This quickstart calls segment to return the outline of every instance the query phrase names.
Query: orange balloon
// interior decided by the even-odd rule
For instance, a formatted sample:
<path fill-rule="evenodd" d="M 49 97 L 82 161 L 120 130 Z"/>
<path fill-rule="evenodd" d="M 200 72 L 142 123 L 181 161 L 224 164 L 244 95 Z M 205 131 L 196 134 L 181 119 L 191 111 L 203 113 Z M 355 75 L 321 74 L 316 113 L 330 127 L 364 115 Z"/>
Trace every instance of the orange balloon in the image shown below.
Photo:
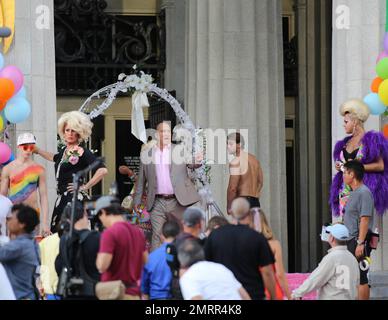
<path fill-rule="evenodd" d="M 385 125 L 384 125 L 383 129 L 383 133 L 386 138 L 388 139 L 388 124 L 387 124 Z"/>
<path fill-rule="evenodd" d="M 373 81 L 371 85 L 371 91 L 375 93 L 378 93 L 379 87 L 380 85 L 383 81 L 384 80 L 379 77 L 376 77 Z"/>
<path fill-rule="evenodd" d="M 5 108 L 6 104 L 6 101 L 4 101 L 0 100 L 0 111 L 1 111 Z"/>
<path fill-rule="evenodd" d="M 14 94 L 15 92 L 15 86 L 12 80 L 5 78 L 0 78 L 0 100 L 5 101 L 9 100 Z"/>

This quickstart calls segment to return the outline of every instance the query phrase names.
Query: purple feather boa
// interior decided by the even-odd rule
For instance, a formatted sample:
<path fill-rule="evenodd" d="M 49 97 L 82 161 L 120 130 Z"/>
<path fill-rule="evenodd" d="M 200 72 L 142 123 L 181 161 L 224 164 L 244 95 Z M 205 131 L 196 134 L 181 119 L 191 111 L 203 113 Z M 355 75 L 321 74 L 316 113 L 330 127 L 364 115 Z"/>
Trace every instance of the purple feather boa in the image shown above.
<path fill-rule="evenodd" d="M 384 172 L 366 172 L 364 178 L 364 183 L 372 192 L 374 199 L 376 211 L 379 215 L 383 215 L 388 208 L 388 141 L 381 132 L 369 131 L 364 136 L 361 142 L 364 146 L 363 153 L 363 157 L 360 161 L 364 164 L 367 164 L 375 162 L 381 157 L 384 162 Z M 331 187 L 329 202 L 334 215 L 339 217 L 339 200 L 338 198 L 339 192 L 342 186 L 343 180 L 342 172 L 340 171 L 334 176 Z M 343 140 L 341 140 L 336 143 L 333 154 L 334 161 L 340 160 L 340 154 L 343 148 L 351 137 L 347 137 Z"/>

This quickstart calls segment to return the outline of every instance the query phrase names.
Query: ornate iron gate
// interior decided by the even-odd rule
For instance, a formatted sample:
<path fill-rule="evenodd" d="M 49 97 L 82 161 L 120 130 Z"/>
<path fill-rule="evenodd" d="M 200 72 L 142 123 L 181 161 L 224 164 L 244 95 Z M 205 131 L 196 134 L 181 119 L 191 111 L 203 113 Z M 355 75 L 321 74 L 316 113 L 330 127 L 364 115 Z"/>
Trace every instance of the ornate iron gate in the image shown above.
<path fill-rule="evenodd" d="M 71 95 L 86 96 L 109 84 L 116 82 L 119 73 L 129 73 L 135 64 L 145 72 L 153 75 L 155 82 L 162 86 L 166 61 L 165 42 L 165 12 L 161 11 L 160 16 L 136 16 L 104 13 L 108 3 L 104 0 L 54 0 L 55 30 L 56 70 L 57 95 Z"/>

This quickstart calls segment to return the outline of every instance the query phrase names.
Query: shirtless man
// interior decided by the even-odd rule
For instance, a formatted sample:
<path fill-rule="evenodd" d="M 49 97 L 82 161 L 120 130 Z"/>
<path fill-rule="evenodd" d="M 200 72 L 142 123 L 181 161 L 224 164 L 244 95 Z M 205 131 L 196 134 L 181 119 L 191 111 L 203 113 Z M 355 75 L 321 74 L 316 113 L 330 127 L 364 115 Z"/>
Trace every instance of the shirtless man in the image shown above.
<path fill-rule="evenodd" d="M 33 151 L 35 147 L 36 140 L 33 134 L 29 133 L 25 133 L 20 135 L 19 136 L 17 141 L 18 149 L 18 154 L 17 158 L 2 169 L 1 175 L 0 194 L 8 197 L 14 205 L 22 203 L 30 206 L 39 212 L 42 211 L 41 222 L 41 231 L 43 235 L 47 235 L 50 233 L 48 223 L 48 201 L 45 170 L 41 165 L 34 162 L 32 158 Z"/>
<path fill-rule="evenodd" d="M 249 202 L 251 208 L 256 207 L 260 207 L 259 199 L 263 185 L 263 173 L 259 162 L 255 156 L 244 151 L 244 140 L 240 133 L 236 132 L 229 135 L 227 139 L 227 145 L 228 153 L 233 155 L 236 157 L 229 163 L 230 178 L 227 193 L 227 208 L 228 214 L 231 214 L 231 204 L 234 199 L 240 197 L 246 198 Z"/>

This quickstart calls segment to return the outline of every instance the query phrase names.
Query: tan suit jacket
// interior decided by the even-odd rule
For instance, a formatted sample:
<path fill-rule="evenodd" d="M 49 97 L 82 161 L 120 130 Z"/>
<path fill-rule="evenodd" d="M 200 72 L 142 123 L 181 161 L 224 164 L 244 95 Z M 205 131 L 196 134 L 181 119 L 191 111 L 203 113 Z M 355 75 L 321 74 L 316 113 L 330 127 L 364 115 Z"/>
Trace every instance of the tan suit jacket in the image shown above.
<path fill-rule="evenodd" d="M 134 200 L 134 205 L 137 205 L 141 203 L 141 198 L 144 191 L 147 193 L 147 210 L 150 211 L 153 207 L 157 190 L 157 185 L 156 166 L 154 162 L 146 163 L 142 159 L 154 159 L 154 155 L 156 146 L 142 152 L 139 174 L 136 186 Z M 188 175 L 188 171 L 187 164 L 183 163 L 181 164 L 177 164 L 171 161 L 170 170 L 170 178 L 176 198 L 180 205 L 185 206 L 189 206 L 199 201 L 200 198 L 194 185 Z M 174 152 L 175 149 L 179 147 L 172 145 L 171 152 Z"/>

